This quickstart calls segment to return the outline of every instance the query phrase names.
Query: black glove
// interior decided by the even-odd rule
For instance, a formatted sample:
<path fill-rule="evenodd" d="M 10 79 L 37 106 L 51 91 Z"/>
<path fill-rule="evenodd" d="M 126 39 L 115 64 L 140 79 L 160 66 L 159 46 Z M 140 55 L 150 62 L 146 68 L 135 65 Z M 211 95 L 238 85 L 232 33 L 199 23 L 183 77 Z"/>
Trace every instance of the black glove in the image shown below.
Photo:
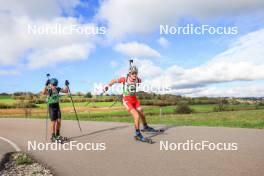
<path fill-rule="evenodd" d="M 104 92 L 107 92 L 109 88 L 109 86 L 105 86 L 104 88 Z"/>
<path fill-rule="evenodd" d="M 65 83 L 66 87 L 67 86 L 70 84 L 68 80 L 66 80 Z"/>
<path fill-rule="evenodd" d="M 48 86 L 50 84 L 50 80 L 48 79 L 45 84 L 45 86 Z"/>

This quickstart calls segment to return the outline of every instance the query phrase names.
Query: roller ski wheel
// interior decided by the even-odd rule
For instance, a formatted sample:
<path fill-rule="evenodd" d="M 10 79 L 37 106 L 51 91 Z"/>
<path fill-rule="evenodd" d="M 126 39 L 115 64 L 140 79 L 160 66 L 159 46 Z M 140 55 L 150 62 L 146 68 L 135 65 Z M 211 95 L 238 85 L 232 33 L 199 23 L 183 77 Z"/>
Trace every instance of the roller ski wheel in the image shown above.
<path fill-rule="evenodd" d="M 162 133 L 166 130 L 162 129 L 155 129 L 149 126 L 146 127 L 140 130 L 143 132 L 150 133 Z"/>
<path fill-rule="evenodd" d="M 136 141 L 143 142 L 151 144 L 155 143 L 152 141 L 152 139 L 148 138 L 142 138 L 144 139 L 137 137 L 139 136 L 134 136 L 134 138 Z"/>
<path fill-rule="evenodd" d="M 68 138 L 66 137 L 61 136 L 57 136 L 56 139 L 57 142 L 62 144 L 68 141 Z"/>

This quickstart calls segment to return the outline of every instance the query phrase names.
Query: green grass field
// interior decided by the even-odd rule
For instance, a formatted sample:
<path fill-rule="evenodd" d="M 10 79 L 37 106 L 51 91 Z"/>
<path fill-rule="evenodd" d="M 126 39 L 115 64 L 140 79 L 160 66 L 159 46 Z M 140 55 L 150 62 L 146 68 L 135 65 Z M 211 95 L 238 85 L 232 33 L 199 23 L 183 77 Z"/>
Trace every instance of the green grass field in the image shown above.
<path fill-rule="evenodd" d="M 204 105 L 190 105 L 190 106 L 194 111 L 194 113 L 210 113 L 214 112 L 214 107 L 218 106 L 217 105 L 211 104 L 206 104 Z M 254 105 L 247 105 L 242 104 L 238 105 L 229 105 L 228 107 L 234 111 L 245 110 L 255 110 L 256 108 L 256 106 Z M 166 106 L 161 108 L 162 109 L 162 113 L 167 114 L 169 114 L 174 113 L 176 106 Z M 159 113 L 160 111 L 160 109 L 159 107 L 146 107 L 145 112 L 152 113 Z M 258 109 L 264 109 L 264 106 L 258 106 Z"/>
<path fill-rule="evenodd" d="M 79 102 L 74 104 L 76 105 L 74 106 L 79 107 L 108 107 L 112 105 L 114 103 L 112 102 L 99 102 L 89 103 L 89 104 L 86 102 Z M 72 103 L 70 102 L 66 102 L 68 103 L 60 103 L 60 106 L 61 108 L 66 107 L 72 107 Z M 45 108 L 48 106 L 45 104 L 38 104 L 37 106 L 40 108 Z M 121 103 L 117 103 L 113 106 L 121 106 Z"/>
<path fill-rule="evenodd" d="M 214 104 L 204 104 L 202 105 L 190 105 L 190 107 L 195 111 L 193 112 L 199 113 L 212 112 L 214 111 L 214 107 L 218 106 Z M 114 103 L 112 102 L 95 102 L 93 103 L 82 102 L 78 103 L 75 103 L 75 106 L 78 107 L 85 107 L 89 108 L 96 107 L 109 107 Z M 228 105 L 229 108 L 235 110 L 252 110 L 256 109 L 256 105 L 240 104 L 238 105 Z M 11 104 L 15 102 L 17 101 L 10 96 L 5 96 L 1 95 L 0 98 L 0 103 Z M 176 106 L 165 106 L 167 107 L 162 107 L 162 113 L 173 113 Z M 154 107 L 156 108 L 147 108 L 150 114 L 151 113 L 158 113 L 160 112 L 160 108 L 158 107 Z M 66 102 L 68 103 L 60 103 L 61 108 L 68 107 L 72 107 L 72 103 L 70 102 Z M 47 105 L 44 103 L 42 104 L 37 104 L 37 107 L 42 109 L 46 108 Z M 114 106 L 122 106 L 122 104 L 121 102 L 117 102 Z M 264 106 L 260 106 L 257 108 L 261 109 L 264 109 Z"/>
<path fill-rule="evenodd" d="M 89 103 L 89 104 L 86 102 L 82 102 L 80 103 L 75 103 L 76 107 L 80 106 L 83 107 L 107 107 L 112 105 L 114 103 L 112 102 L 99 102 Z M 14 98 L 13 100 L 11 96 L 5 96 L 1 95 L 0 98 L 0 103 L 7 104 L 11 104 L 16 102 L 16 101 Z M 72 103 L 70 102 L 66 102 L 68 103 L 60 103 L 60 105 L 62 108 L 65 107 L 72 107 Z M 43 104 L 37 104 L 37 107 L 40 108 L 45 108 L 48 106 L 45 103 Z M 122 105 L 120 101 L 113 106 L 118 106 Z"/>
<path fill-rule="evenodd" d="M 13 103 L 17 100 L 12 99 L 12 97 L 10 96 L 5 96 L 1 95 L 0 98 L 0 103 L 4 103 L 9 104 Z"/>
<path fill-rule="evenodd" d="M 220 112 L 214 112 L 214 108 L 218 105 L 212 104 L 206 104 L 204 105 L 189 105 L 194 111 L 194 113 L 186 115 L 179 115 L 175 114 L 175 110 L 176 106 L 170 106 L 162 107 L 146 106 L 144 110 L 149 122 L 153 124 L 181 125 L 204 126 L 215 126 L 232 127 L 253 128 L 264 129 L 264 106 L 259 106 L 257 111 L 255 105 L 238 104 L 240 105 L 228 105 L 229 109 L 232 109 L 232 111 Z M 96 107 L 110 107 L 114 102 L 101 102 L 89 103 L 83 102 L 81 103 L 75 103 L 75 107 L 87 107 L 87 112 L 79 112 L 78 115 L 81 120 L 102 121 L 127 122 L 132 123 L 133 121 L 132 117 L 125 109 L 119 110 L 102 111 L 89 112 L 89 108 Z M 0 96 L 0 103 L 12 104 L 16 101 L 9 96 Z M 74 113 L 63 113 L 63 119 L 68 120 L 74 120 L 75 118 Z M 45 113 L 43 114 L 32 114 L 30 118 L 45 118 Z M 59 105 L 63 108 L 66 107 L 70 107 L 73 105 L 70 103 L 62 103 Z M 46 104 L 39 104 L 37 108 L 46 109 Z M 121 102 L 119 102 L 114 105 L 117 106 L 122 106 Z M 21 115 L 15 117 L 25 117 Z M 163 114 L 160 117 L 160 112 Z"/>
<path fill-rule="evenodd" d="M 163 124 L 167 125 L 188 126 L 202 126 L 225 127 L 232 127 L 247 128 L 251 128 L 264 129 L 264 110 L 242 110 L 240 111 L 219 112 L 205 113 L 200 113 L 184 115 L 171 115 L 173 114 L 163 115 L 162 117 L 155 115 L 147 115 L 147 119 L 150 124 Z M 114 111 L 110 113 L 101 112 L 99 113 L 78 113 L 79 119 L 87 121 L 99 121 L 124 122 L 133 123 L 133 118 L 125 111 Z M 62 115 L 64 120 L 75 120 L 75 113 L 63 113 Z M 33 115 L 32 118 L 46 118 L 46 115 Z"/>

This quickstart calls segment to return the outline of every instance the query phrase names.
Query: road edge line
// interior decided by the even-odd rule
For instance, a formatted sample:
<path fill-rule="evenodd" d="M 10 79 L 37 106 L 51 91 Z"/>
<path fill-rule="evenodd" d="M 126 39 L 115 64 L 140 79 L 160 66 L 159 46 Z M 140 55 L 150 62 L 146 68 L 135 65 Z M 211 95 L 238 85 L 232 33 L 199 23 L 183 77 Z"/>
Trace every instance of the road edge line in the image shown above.
<path fill-rule="evenodd" d="M 15 143 L 8 139 L 0 136 L 0 140 L 1 139 L 11 145 L 16 151 L 16 152 L 20 152 L 21 150 Z"/>

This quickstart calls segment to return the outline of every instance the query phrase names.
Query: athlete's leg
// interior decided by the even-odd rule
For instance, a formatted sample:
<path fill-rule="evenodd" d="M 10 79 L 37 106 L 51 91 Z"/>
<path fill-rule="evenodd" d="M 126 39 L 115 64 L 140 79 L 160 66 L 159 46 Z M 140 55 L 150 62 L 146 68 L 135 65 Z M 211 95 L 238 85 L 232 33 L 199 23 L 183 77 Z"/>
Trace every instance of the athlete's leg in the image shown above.
<path fill-rule="evenodd" d="M 134 125 L 136 130 L 139 130 L 140 123 L 139 119 L 140 121 L 140 115 L 136 109 L 134 108 L 136 108 L 134 104 L 132 103 L 134 102 L 128 101 L 123 99 L 123 104 L 126 108 L 128 111 L 129 112 L 130 112 L 134 120 Z"/>
<path fill-rule="evenodd" d="M 140 131 L 140 115 L 138 111 L 136 109 L 135 104 L 128 101 L 123 100 L 123 103 L 126 108 L 127 108 L 128 112 L 130 112 L 133 117 L 134 121 L 135 131 L 135 137 L 140 140 L 145 140 L 145 139 L 142 135 Z"/>
<path fill-rule="evenodd" d="M 135 107 L 138 112 L 140 116 L 141 121 L 144 127 L 147 126 L 147 123 L 143 109 L 141 106 L 139 101 L 137 100 L 135 104 Z"/>
<path fill-rule="evenodd" d="M 140 122 L 140 116 L 137 110 L 135 109 L 131 109 L 130 112 L 134 119 L 134 122 L 135 130 L 139 130 Z"/>
<path fill-rule="evenodd" d="M 56 128 L 56 122 L 54 110 L 53 108 L 49 107 L 49 114 L 51 122 L 51 126 L 50 127 L 52 136 L 50 137 L 54 137 L 55 136 Z"/>
<path fill-rule="evenodd" d="M 59 136 L 60 135 L 61 123 L 61 113 L 59 109 L 57 113 L 56 127 L 56 135 Z"/>
<path fill-rule="evenodd" d="M 140 116 L 141 120 L 143 124 L 143 130 L 145 131 L 154 132 L 155 130 L 155 129 L 149 126 L 148 126 L 145 115 L 143 109 L 140 105 L 139 100 L 136 104 L 136 108 Z"/>
<path fill-rule="evenodd" d="M 140 116 L 138 111 L 134 108 L 130 110 L 130 112 L 132 115 L 134 119 L 135 131 L 135 139 L 138 140 L 142 141 L 146 141 L 146 137 L 145 139 L 144 136 L 141 134 L 140 129 Z"/>
<path fill-rule="evenodd" d="M 140 116 L 140 120 L 141 119 L 143 125 L 147 125 L 147 123 L 145 115 L 142 107 L 138 107 L 137 110 Z"/>
<path fill-rule="evenodd" d="M 53 136 L 55 134 L 55 130 L 56 126 L 55 128 L 56 124 L 55 126 L 56 122 L 57 121 L 53 120 L 51 122 L 51 132 Z"/>
<path fill-rule="evenodd" d="M 60 129 L 61 123 L 61 119 L 57 119 L 56 122 L 56 134 L 57 136 L 60 135 Z"/>

